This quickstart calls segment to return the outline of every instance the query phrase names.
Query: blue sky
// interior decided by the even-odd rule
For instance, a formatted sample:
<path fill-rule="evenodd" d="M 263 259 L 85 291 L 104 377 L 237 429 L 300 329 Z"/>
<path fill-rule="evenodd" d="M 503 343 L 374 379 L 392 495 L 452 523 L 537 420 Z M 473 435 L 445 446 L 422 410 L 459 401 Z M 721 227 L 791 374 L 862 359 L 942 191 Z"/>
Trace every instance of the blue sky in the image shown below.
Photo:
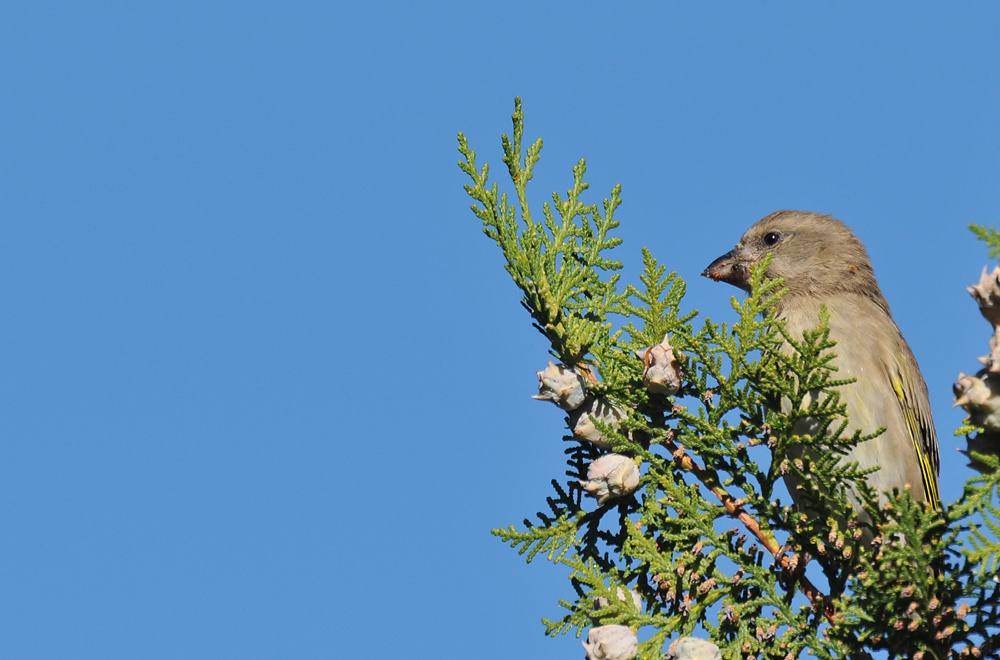
<path fill-rule="evenodd" d="M 562 414 L 530 399 L 548 354 L 463 193 L 455 135 L 460 130 L 500 177 L 500 132 L 509 132 L 514 95 L 523 97 L 527 137 L 546 140 L 530 197 L 538 204 L 570 186 L 572 164 L 586 157 L 593 202 L 621 181 L 624 279 L 636 281 L 644 245 L 689 283 L 685 306 L 718 321 L 731 320 L 730 289 L 697 276 L 754 221 L 780 207 L 829 212 L 851 225 L 869 249 L 880 283 L 927 379 L 941 443 L 943 497 L 954 501 L 970 473 L 958 453 L 950 387 L 959 370 L 975 370 L 991 332 L 965 290 L 988 260 L 966 224 L 999 224 L 1000 7 L 993 3 L 815 4 L 557 3 L 107 3 L 94 7 L 37 2 L 0 9 L 0 190 L 4 229 L 0 243 L 0 424 L 0 656 L 23 658 L 500 658 L 581 657 L 578 639 L 544 639 L 540 618 L 560 616 L 557 599 L 572 596 L 563 571 L 539 560 L 529 565 L 488 533 L 537 512 L 562 468 Z"/>

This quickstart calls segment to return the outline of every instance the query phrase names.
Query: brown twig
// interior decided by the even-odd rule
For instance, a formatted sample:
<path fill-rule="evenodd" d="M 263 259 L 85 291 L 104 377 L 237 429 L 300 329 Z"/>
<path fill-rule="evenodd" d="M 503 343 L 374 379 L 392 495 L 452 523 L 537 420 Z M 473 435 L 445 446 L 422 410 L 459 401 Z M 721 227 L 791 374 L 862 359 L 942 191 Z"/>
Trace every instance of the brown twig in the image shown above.
<path fill-rule="evenodd" d="M 740 501 L 734 498 L 718 483 L 718 479 L 708 471 L 695 463 L 682 447 L 678 447 L 671 439 L 664 438 L 662 443 L 682 468 L 693 474 L 718 497 L 729 515 L 741 521 L 745 526 L 780 564 L 782 568 L 790 572 L 794 570 L 795 566 L 787 555 L 781 552 L 781 547 L 773 537 L 762 531 L 757 520 L 747 512 Z M 800 591 L 815 605 L 822 608 L 827 619 L 832 623 L 835 612 L 826 602 L 824 594 L 817 589 L 805 575 L 800 575 L 798 581 Z"/>
<path fill-rule="evenodd" d="M 792 573 L 796 567 L 787 554 L 783 552 L 775 539 L 761 530 L 758 522 L 746 511 L 741 502 L 734 498 L 718 483 L 718 479 L 699 465 L 669 438 L 663 438 L 663 445 L 679 463 L 682 468 L 693 474 L 718 497 L 729 515 L 738 519 L 759 541 L 784 570 Z M 799 589 L 814 605 L 821 608 L 828 621 L 832 622 L 835 612 L 827 603 L 825 595 L 815 587 L 805 575 L 801 574 L 798 578 Z M 586 378 L 595 384 L 599 383 L 592 367 L 586 365 L 581 370 Z"/>

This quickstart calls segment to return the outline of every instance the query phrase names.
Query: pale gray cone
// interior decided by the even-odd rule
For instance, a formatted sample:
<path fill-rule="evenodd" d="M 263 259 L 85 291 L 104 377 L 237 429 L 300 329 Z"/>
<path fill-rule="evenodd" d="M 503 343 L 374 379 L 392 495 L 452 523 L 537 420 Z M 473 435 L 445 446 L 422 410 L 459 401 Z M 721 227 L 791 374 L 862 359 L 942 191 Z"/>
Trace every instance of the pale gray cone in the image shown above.
<path fill-rule="evenodd" d="M 867 478 L 881 492 L 910 485 L 915 499 L 938 503 L 938 446 L 926 387 L 915 358 L 891 316 L 889 307 L 879 288 L 865 248 L 847 226 L 830 216 L 798 211 L 778 211 L 757 222 L 744 234 L 735 248 L 712 263 L 702 275 L 749 290 L 749 266 L 769 253 L 773 256 L 766 276 L 784 278 L 788 293 L 777 303 L 777 310 L 792 337 L 801 337 L 804 331 L 817 328 L 821 304 L 827 305 L 831 340 L 837 341 L 834 379 L 857 378 L 857 382 L 841 387 L 841 400 L 846 403 L 850 427 L 869 434 L 884 425 L 887 429 L 881 436 L 856 446 L 844 460 L 857 461 L 862 469 L 878 465 L 881 469 Z M 796 492 L 797 483 L 785 481 L 798 505 L 801 495 Z M 926 466 L 926 479 L 921 467 L 921 455 Z M 807 432 L 808 428 L 796 428 L 796 433 Z"/>
<path fill-rule="evenodd" d="M 682 637 L 672 643 L 668 655 L 675 660 L 722 660 L 721 652 L 718 646 L 708 641 L 692 637 Z"/>

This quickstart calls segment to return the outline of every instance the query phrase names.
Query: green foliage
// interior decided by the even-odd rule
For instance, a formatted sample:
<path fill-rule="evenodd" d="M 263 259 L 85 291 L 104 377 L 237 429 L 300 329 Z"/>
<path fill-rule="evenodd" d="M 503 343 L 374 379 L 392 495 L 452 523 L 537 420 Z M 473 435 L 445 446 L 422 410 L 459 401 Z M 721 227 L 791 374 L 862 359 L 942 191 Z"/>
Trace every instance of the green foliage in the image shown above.
<path fill-rule="evenodd" d="M 943 658 L 1000 648 L 995 575 L 1000 546 L 996 460 L 991 474 L 970 481 L 962 499 L 942 512 L 914 500 L 907 491 L 881 496 L 866 485 L 867 472 L 841 459 L 852 446 L 876 436 L 851 435 L 831 363 L 833 346 L 825 320 L 801 337 L 790 337 L 773 312 L 773 302 L 784 293 L 781 282 L 764 279 L 765 264 L 753 272 L 749 298 L 731 300 L 738 320 L 730 326 L 705 320 L 696 326 L 697 311 L 682 311 L 686 284 L 643 248 L 640 286 L 620 286 L 619 263 L 608 255 L 622 241 L 613 235 L 620 185 L 600 206 L 583 204 L 585 162 L 574 166 L 572 189 L 542 206 L 541 221 L 530 214 L 526 186 L 540 157 L 541 139 L 522 153 L 523 117 L 519 98 L 515 103 L 513 139 L 503 136 L 503 148 L 516 202 L 488 181 L 488 166 L 479 167 L 465 137 L 459 133 L 460 166 L 473 182 L 465 186 L 487 236 L 499 245 L 526 309 L 560 361 L 588 378 L 588 395 L 615 402 L 624 413 L 622 424 L 595 422 L 613 452 L 632 457 L 643 471 L 637 491 L 598 505 L 583 496 L 588 465 L 603 452 L 571 435 L 566 436 L 569 481 L 554 481 L 547 512 L 493 533 L 530 560 L 541 556 L 568 569 L 572 594 L 560 602 L 562 616 L 543 620 L 547 634 L 580 633 L 589 626 L 617 623 L 644 630 L 639 658 L 660 658 L 671 640 L 684 635 L 709 636 L 727 658 L 857 658 L 879 650 L 900 657 Z M 677 353 L 684 382 L 674 396 L 653 393 L 642 383 L 644 365 L 634 352 L 659 343 L 666 334 Z M 784 479 L 800 493 L 803 509 L 784 501 L 779 482 Z M 993 232 L 985 239 L 1000 251 L 1000 236 Z M 851 500 L 862 502 L 866 516 L 855 514 Z"/>
<path fill-rule="evenodd" d="M 989 254 L 990 258 L 996 258 L 1000 257 L 1000 234 L 994 228 L 990 228 L 980 225 L 970 224 L 969 229 L 980 239 L 984 241 L 989 249 Z"/>
<path fill-rule="evenodd" d="M 525 305 L 540 330 L 552 344 L 554 354 L 567 364 L 578 365 L 596 344 L 608 337 L 602 319 L 617 310 L 624 297 L 614 294 L 618 275 L 602 280 L 599 273 L 621 269 L 622 263 L 606 259 L 603 254 L 621 243 L 621 238 L 609 237 L 609 232 L 618 226 L 612 215 L 620 203 L 618 186 L 612 192 L 611 199 L 604 202 L 604 215 L 595 205 L 587 206 L 580 201 L 580 196 L 588 187 L 583 178 L 586 169 L 583 161 L 573 168 L 574 182 L 565 199 L 553 192 L 553 204 L 543 203 L 543 221 L 533 221 L 528 207 L 526 188 L 542 146 L 540 138 L 531 145 L 522 159 L 523 114 L 518 99 L 514 116 L 514 139 L 503 136 L 504 159 L 516 192 L 517 205 L 510 204 L 506 193 L 498 194 L 497 184 L 487 185 L 488 166 L 476 170 L 474 151 L 469 150 L 463 135 L 459 139 L 466 162 L 459 164 L 475 183 L 465 189 L 482 207 L 473 205 L 472 210 L 484 222 L 484 232 L 500 246 L 507 261 L 506 268 L 522 291 Z"/>

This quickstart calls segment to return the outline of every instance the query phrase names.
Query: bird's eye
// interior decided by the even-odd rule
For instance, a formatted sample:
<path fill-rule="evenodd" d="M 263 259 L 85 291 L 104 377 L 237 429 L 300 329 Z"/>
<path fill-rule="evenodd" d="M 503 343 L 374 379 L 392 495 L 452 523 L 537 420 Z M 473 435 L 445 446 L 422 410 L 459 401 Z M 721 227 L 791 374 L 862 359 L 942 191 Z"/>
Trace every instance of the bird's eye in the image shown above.
<path fill-rule="evenodd" d="M 776 232 L 769 232 L 763 237 L 764 243 L 768 246 L 773 246 L 781 239 L 780 235 Z"/>

